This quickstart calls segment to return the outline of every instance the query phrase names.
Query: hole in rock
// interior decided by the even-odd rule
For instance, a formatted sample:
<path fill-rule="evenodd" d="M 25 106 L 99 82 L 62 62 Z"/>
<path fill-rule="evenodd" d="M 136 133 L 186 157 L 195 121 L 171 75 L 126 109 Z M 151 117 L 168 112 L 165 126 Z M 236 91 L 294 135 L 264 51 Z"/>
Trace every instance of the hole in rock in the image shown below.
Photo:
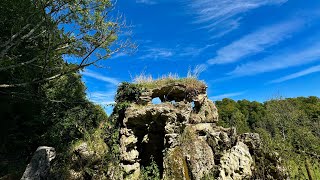
<path fill-rule="evenodd" d="M 154 90 L 152 96 L 153 97 L 160 97 L 163 103 L 165 101 L 169 102 L 173 100 L 175 100 L 177 102 L 184 101 L 186 98 L 186 92 L 184 88 L 168 86 L 158 89 Z"/>
<path fill-rule="evenodd" d="M 152 103 L 155 104 L 161 104 L 162 102 L 159 97 L 156 97 L 152 99 Z"/>
<path fill-rule="evenodd" d="M 191 104 L 192 110 L 197 113 L 199 112 L 201 108 L 201 104 L 198 102 L 196 102 L 192 101 Z"/>
<path fill-rule="evenodd" d="M 198 135 L 201 136 L 206 136 L 207 134 L 205 131 L 201 130 L 202 131 L 198 131 Z"/>
<path fill-rule="evenodd" d="M 145 167 L 150 166 L 152 160 L 157 164 L 161 178 L 163 173 L 163 157 L 165 130 L 165 124 L 167 117 L 159 115 L 151 115 L 151 113 L 147 113 L 141 117 L 137 117 L 136 119 L 132 119 L 133 124 L 129 128 L 133 130 L 134 134 L 138 139 L 137 145 L 137 149 L 139 152 L 140 167 Z"/>

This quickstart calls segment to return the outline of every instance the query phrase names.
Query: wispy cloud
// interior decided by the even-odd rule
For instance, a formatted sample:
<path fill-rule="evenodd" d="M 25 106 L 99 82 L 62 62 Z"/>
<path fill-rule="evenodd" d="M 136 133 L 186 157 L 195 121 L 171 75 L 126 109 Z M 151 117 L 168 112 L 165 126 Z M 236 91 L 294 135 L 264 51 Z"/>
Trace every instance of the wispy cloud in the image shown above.
<path fill-rule="evenodd" d="M 208 60 L 208 64 L 223 64 L 232 63 L 240 60 L 246 57 L 257 54 L 263 52 L 267 48 L 277 44 L 284 40 L 289 38 L 292 34 L 294 32 L 298 31 L 303 24 L 302 21 L 296 20 L 285 22 L 266 27 L 263 28 L 257 31 L 247 35 L 238 40 L 237 40 L 226 46 L 217 51 L 217 55 L 215 58 Z"/>
<path fill-rule="evenodd" d="M 125 52 L 120 52 L 118 53 L 114 54 L 116 55 L 111 56 L 112 59 L 114 59 L 127 56 L 129 55 Z"/>
<path fill-rule="evenodd" d="M 200 55 L 210 48 L 217 44 L 207 44 L 209 45 L 202 46 L 202 47 L 198 45 L 188 45 L 190 46 L 182 45 L 178 45 L 172 48 L 154 47 L 150 47 L 146 46 L 141 49 L 140 52 L 142 52 L 143 55 L 138 58 L 141 59 L 154 59 L 152 60 L 161 59 L 165 59 L 173 57 L 196 57 Z"/>
<path fill-rule="evenodd" d="M 114 90 L 106 91 L 100 91 L 89 93 L 87 95 L 89 99 L 93 102 L 97 104 L 103 105 L 107 105 L 115 103 L 114 102 L 114 98 L 116 90 L 112 89 Z"/>
<path fill-rule="evenodd" d="M 198 56 L 206 50 L 211 47 L 215 45 L 216 44 L 208 44 L 203 47 L 189 46 L 185 47 L 181 47 L 181 49 L 182 50 L 178 50 L 177 54 L 180 56 L 191 56 L 195 57 Z M 179 49 L 179 47 L 177 48 Z"/>
<path fill-rule="evenodd" d="M 310 63 L 315 61 L 319 61 L 320 59 L 320 43 L 318 42 L 316 43 L 311 44 L 305 48 L 299 50 L 297 49 L 286 52 L 279 54 L 267 57 L 259 61 L 255 61 L 251 62 L 241 65 L 238 66 L 231 72 L 227 74 L 234 77 L 254 75 L 256 74 L 278 70 L 301 65 Z"/>
<path fill-rule="evenodd" d="M 224 98 L 227 98 L 234 97 L 242 95 L 246 93 L 245 91 L 241 91 L 243 92 L 238 92 L 228 93 L 222 94 L 215 96 L 211 96 L 210 99 L 213 100 L 220 100 Z"/>
<path fill-rule="evenodd" d="M 168 58 L 173 56 L 174 54 L 173 50 L 165 48 L 147 48 L 147 49 L 142 51 L 144 55 L 138 58 L 141 59 L 156 59 L 154 60 L 161 58 Z"/>
<path fill-rule="evenodd" d="M 268 84 L 279 83 L 283 82 L 297 78 L 308 75 L 313 73 L 320 72 L 320 65 L 316 65 L 318 66 L 314 66 L 309 68 L 292 74 L 282 77 L 281 78 L 270 81 Z"/>
<path fill-rule="evenodd" d="M 153 5 L 157 3 L 156 1 L 150 0 L 136 0 L 136 3 L 146 4 L 149 5 Z"/>
<path fill-rule="evenodd" d="M 88 92 L 87 95 L 88 99 L 94 103 L 102 106 L 108 115 L 110 115 L 111 114 L 113 110 L 113 106 L 110 105 L 113 105 L 115 103 L 114 100 L 114 98 L 116 91 L 115 89 L 112 89 L 108 91 L 101 91 L 91 92 L 93 93 Z"/>
<path fill-rule="evenodd" d="M 281 4 L 287 2 L 287 0 L 236 0 L 238 1 L 230 0 L 191 0 L 186 2 L 192 11 L 196 16 L 196 23 L 200 23 L 203 27 L 212 31 L 218 32 L 218 34 L 223 35 L 239 27 L 240 22 L 242 14 L 246 12 L 263 6 L 270 5 L 274 5 Z"/>
<path fill-rule="evenodd" d="M 83 75 L 89 77 L 102 81 L 110 83 L 114 85 L 117 85 L 121 82 L 119 81 L 115 78 L 105 76 L 100 74 L 96 72 L 94 72 L 90 70 L 84 70 L 86 71 L 82 72 Z"/>

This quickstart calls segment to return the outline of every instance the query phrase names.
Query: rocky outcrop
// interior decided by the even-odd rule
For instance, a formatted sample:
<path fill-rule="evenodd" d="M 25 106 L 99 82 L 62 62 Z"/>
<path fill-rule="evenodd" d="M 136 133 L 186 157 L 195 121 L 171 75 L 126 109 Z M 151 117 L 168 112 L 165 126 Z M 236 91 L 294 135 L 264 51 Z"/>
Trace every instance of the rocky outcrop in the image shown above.
<path fill-rule="evenodd" d="M 21 179 L 22 180 L 39 180 L 48 179 L 50 170 L 50 161 L 54 159 L 56 155 L 55 149 L 51 147 L 43 146 L 39 146 L 41 147 L 38 147 L 32 158 L 30 163 L 28 164 L 26 169 Z"/>
<path fill-rule="evenodd" d="M 255 170 L 255 156 L 261 147 L 261 142 L 258 134 L 253 133 L 249 133 L 238 135 L 234 128 L 225 128 L 217 126 L 218 117 L 218 113 L 214 103 L 208 99 L 205 86 L 193 89 L 184 84 L 173 83 L 151 89 L 146 89 L 136 101 L 131 103 L 126 109 L 120 119 L 121 126 L 120 135 L 120 154 L 121 166 L 123 167 L 125 179 L 139 179 L 141 168 L 150 165 L 152 158 L 158 166 L 160 173 L 162 179 L 182 179 L 187 180 L 192 179 L 199 180 L 203 178 L 216 179 L 248 179 L 253 178 Z M 152 104 L 152 99 L 158 97 L 163 102 L 159 104 Z"/>
<path fill-rule="evenodd" d="M 201 81 L 193 84 L 173 82 L 157 86 L 145 87 L 138 85 L 131 86 L 128 82 L 125 87 L 119 88 L 116 98 L 117 105 L 115 107 L 114 112 L 109 120 L 115 122 L 115 126 L 108 136 L 100 136 L 108 131 L 101 130 L 85 141 L 79 141 L 73 145 L 68 155 L 68 167 L 60 171 L 62 162 L 54 161 L 50 172 L 50 161 L 56 157 L 54 148 L 42 146 L 38 148 L 27 167 L 23 175 L 22 180 L 53 179 L 121 179 L 135 180 L 145 178 L 145 169 L 156 164 L 160 178 L 164 180 L 194 180 L 207 179 L 230 180 L 253 179 L 288 179 L 288 175 L 277 153 L 263 151 L 259 134 L 251 133 L 237 134 L 236 128 L 224 128 L 216 124 L 218 120 L 218 112 L 214 103 L 207 98 L 206 87 Z M 161 104 L 152 103 L 154 98 L 160 98 Z M 108 141 L 113 142 L 107 145 Z"/>

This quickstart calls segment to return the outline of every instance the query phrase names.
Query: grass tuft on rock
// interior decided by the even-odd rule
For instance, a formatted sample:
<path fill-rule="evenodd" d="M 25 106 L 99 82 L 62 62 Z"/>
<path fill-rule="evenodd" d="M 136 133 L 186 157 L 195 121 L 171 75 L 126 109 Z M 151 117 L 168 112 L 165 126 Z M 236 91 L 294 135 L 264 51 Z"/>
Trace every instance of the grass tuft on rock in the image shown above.
<path fill-rule="evenodd" d="M 195 89 L 201 88 L 205 88 L 206 86 L 205 82 L 200 80 L 198 80 L 196 76 L 189 76 L 182 78 L 181 78 L 176 74 L 170 73 L 166 75 L 164 75 L 162 76 L 156 79 L 155 79 L 150 75 L 141 74 L 135 77 L 133 81 L 134 83 L 143 87 L 147 89 L 152 89 L 156 88 L 173 84 L 181 84 L 186 86 L 186 88 L 197 88 Z"/>

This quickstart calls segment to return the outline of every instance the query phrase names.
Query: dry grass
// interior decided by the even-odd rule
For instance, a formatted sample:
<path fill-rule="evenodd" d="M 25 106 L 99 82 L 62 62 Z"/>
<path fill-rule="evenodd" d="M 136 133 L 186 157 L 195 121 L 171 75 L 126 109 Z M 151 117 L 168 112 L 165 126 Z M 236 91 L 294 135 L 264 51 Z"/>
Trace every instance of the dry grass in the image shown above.
<path fill-rule="evenodd" d="M 141 73 L 140 74 L 135 76 L 133 80 L 133 82 L 138 84 L 142 83 L 151 82 L 153 81 L 153 79 L 152 75 L 148 74 L 150 75 L 147 75 L 143 72 Z"/>
<path fill-rule="evenodd" d="M 188 78 L 194 78 L 198 79 L 198 78 L 202 72 L 204 72 L 206 70 L 206 66 L 202 65 L 198 65 L 193 69 L 190 68 L 192 67 L 189 67 L 187 75 Z"/>
<path fill-rule="evenodd" d="M 155 79 L 151 76 L 153 75 L 148 74 L 148 75 L 143 72 L 138 75 L 134 77 L 133 82 L 138 84 L 151 83 L 152 83 L 158 80 L 165 79 L 169 79 L 174 80 L 179 79 L 179 78 L 178 74 L 174 73 L 170 73 L 166 75 L 159 76 L 159 77 Z"/>
<path fill-rule="evenodd" d="M 150 89 L 168 85 L 171 84 L 177 83 L 182 84 L 186 86 L 186 88 L 191 88 L 195 89 L 202 88 L 206 87 L 206 84 L 202 81 L 198 80 L 197 77 L 189 75 L 189 73 L 188 72 L 188 77 L 184 78 L 181 78 L 177 75 L 179 74 L 170 73 L 166 75 L 163 75 L 155 79 L 150 75 L 146 75 L 145 73 L 142 73 L 140 74 L 134 78 L 133 82 L 141 85 L 146 88 Z"/>

